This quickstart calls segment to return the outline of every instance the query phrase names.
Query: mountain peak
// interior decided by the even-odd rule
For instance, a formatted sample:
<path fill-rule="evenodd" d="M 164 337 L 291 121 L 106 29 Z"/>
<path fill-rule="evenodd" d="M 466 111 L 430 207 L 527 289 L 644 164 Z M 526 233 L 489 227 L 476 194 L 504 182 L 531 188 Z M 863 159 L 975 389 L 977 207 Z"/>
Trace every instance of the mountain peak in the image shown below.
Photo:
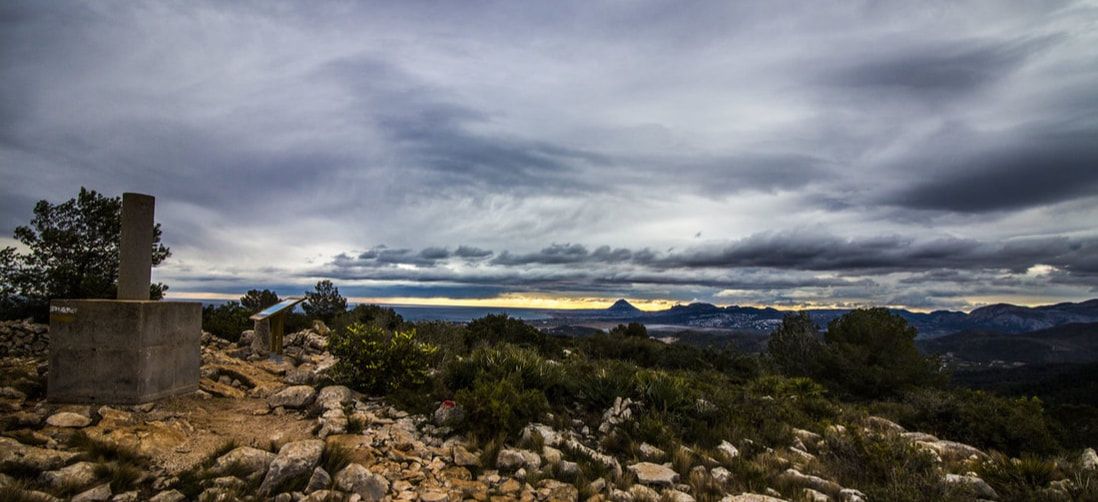
<path fill-rule="evenodd" d="M 612 306 L 607 309 L 608 311 L 622 313 L 631 312 L 640 312 L 637 308 L 624 299 L 618 299 Z"/>

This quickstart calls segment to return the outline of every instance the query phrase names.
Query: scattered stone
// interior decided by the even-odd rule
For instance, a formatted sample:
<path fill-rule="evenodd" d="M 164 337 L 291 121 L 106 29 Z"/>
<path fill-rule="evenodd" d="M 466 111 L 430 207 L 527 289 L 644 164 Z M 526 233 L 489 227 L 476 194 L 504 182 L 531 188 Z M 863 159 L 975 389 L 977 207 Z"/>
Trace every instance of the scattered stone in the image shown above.
<path fill-rule="evenodd" d="M 547 464 L 552 465 L 558 464 L 562 461 L 563 457 L 563 453 L 559 450 L 550 446 L 544 446 L 542 450 L 542 456 Z"/>
<path fill-rule="evenodd" d="M 359 495 L 364 500 L 370 502 L 379 501 L 388 493 L 390 486 L 388 480 L 381 476 L 370 472 L 364 467 L 356 463 L 352 463 L 335 475 L 334 481 L 337 489 Z"/>
<path fill-rule="evenodd" d="M 312 475 L 309 480 L 305 489 L 304 493 L 308 494 L 320 490 L 327 489 L 331 484 L 332 480 L 330 475 L 321 467 L 316 467 L 313 471 Z"/>
<path fill-rule="evenodd" d="M 247 471 L 249 475 L 257 474 L 261 476 L 265 474 L 272 461 L 276 458 L 276 454 L 255 448 L 246 446 L 242 446 L 234 449 L 218 458 L 214 466 L 215 472 L 225 472 L 229 467 L 238 466 Z"/>
<path fill-rule="evenodd" d="M 137 502 L 140 498 L 140 493 L 137 491 L 130 491 L 115 495 L 111 498 L 111 502 Z"/>
<path fill-rule="evenodd" d="M 67 485 L 70 486 L 86 486 L 95 481 L 97 477 L 95 471 L 96 464 L 89 462 L 79 462 L 57 470 L 48 471 L 41 473 L 40 478 L 43 482 L 55 488 Z"/>
<path fill-rule="evenodd" d="M 273 409 L 278 407 L 296 409 L 304 408 L 312 402 L 316 394 L 316 390 L 312 387 L 308 385 L 294 385 L 286 388 L 269 397 L 267 401 L 269 407 Z"/>
<path fill-rule="evenodd" d="M 1089 470 L 1098 470 L 1098 455 L 1094 448 L 1087 448 L 1082 454 L 1080 460 L 1081 468 Z"/>
<path fill-rule="evenodd" d="M 655 490 L 641 484 L 634 484 L 628 489 L 629 500 L 637 502 L 657 502 L 659 499 L 659 493 Z"/>
<path fill-rule="evenodd" d="M 884 418 L 875 416 L 870 416 L 866 418 L 866 424 L 873 430 L 880 432 L 902 433 L 907 431 L 903 427 L 896 423 Z"/>
<path fill-rule="evenodd" d="M 983 459 L 988 457 L 985 453 L 977 448 L 958 442 L 944 440 L 932 441 L 934 442 L 918 441 L 915 444 L 935 453 L 943 460 L 967 460 L 971 458 Z"/>
<path fill-rule="evenodd" d="M 565 478 L 570 480 L 576 478 L 580 472 L 580 468 L 578 464 L 574 462 L 562 460 L 557 465 L 559 473 Z"/>
<path fill-rule="evenodd" d="M 70 502 L 102 502 L 107 501 L 111 498 L 112 492 L 109 483 L 104 483 L 80 493 L 72 498 Z"/>
<path fill-rule="evenodd" d="M 0 398 L 20 400 L 25 400 L 26 396 L 23 392 L 11 387 L 0 387 Z"/>
<path fill-rule="evenodd" d="M 0 466 L 16 466 L 44 471 L 56 469 L 66 464 L 78 454 L 24 445 L 13 439 L 5 437 L 0 437 Z"/>
<path fill-rule="evenodd" d="M 288 479 L 308 473 L 314 468 L 319 460 L 324 449 L 324 442 L 320 440 L 303 440 L 289 443 L 283 446 L 276 457 L 270 464 L 259 490 L 260 495 L 269 495 L 270 491 Z"/>
<path fill-rule="evenodd" d="M 84 415 L 72 412 L 59 412 L 49 417 L 46 421 L 47 424 L 55 427 L 68 428 L 81 428 L 89 426 L 92 422 L 91 418 Z"/>
<path fill-rule="evenodd" d="M 626 422 L 632 419 L 634 402 L 629 398 L 621 398 L 620 396 L 615 398 L 613 405 L 604 412 L 601 423 L 599 427 L 599 432 L 603 434 L 607 434 L 616 426 Z"/>
<path fill-rule="evenodd" d="M 761 494 L 747 493 L 743 493 L 735 496 L 728 495 L 721 499 L 721 502 L 788 502 L 784 499 Z"/>
<path fill-rule="evenodd" d="M 710 472 L 711 477 L 719 483 L 723 484 L 727 483 L 732 480 L 732 476 L 730 471 L 723 467 L 714 467 Z"/>
<path fill-rule="evenodd" d="M 317 407 L 323 410 L 341 409 L 345 406 L 354 402 L 354 393 L 350 388 L 340 385 L 325 386 L 317 393 L 315 399 Z"/>
<path fill-rule="evenodd" d="M 661 501 L 665 500 L 669 502 L 695 502 L 695 498 L 688 494 L 678 490 L 673 489 L 663 490 L 661 497 Z"/>
<path fill-rule="evenodd" d="M 723 439 L 719 446 L 718 444 L 717 450 L 728 460 L 734 459 L 740 455 L 739 451 L 734 445 Z"/>
<path fill-rule="evenodd" d="M 648 460 L 658 460 L 663 458 L 667 455 L 663 450 L 644 442 L 637 448 L 642 457 Z"/>
<path fill-rule="evenodd" d="M 666 464 L 662 465 L 649 462 L 641 462 L 628 466 L 628 470 L 634 474 L 639 482 L 646 485 L 663 486 L 671 486 L 678 481 L 679 475 Z"/>
<path fill-rule="evenodd" d="M 162 491 L 150 499 L 149 502 L 182 502 L 186 501 L 186 497 L 180 492 L 174 489 L 172 490 Z"/>
<path fill-rule="evenodd" d="M 802 499 L 806 502 L 828 502 L 831 500 L 829 496 L 825 494 L 810 488 L 804 488 L 801 495 Z"/>
<path fill-rule="evenodd" d="M 869 499 L 864 493 L 855 489 L 845 488 L 840 491 L 838 498 L 840 502 L 865 502 Z"/>
<path fill-rule="evenodd" d="M 538 469 L 541 465 L 541 458 L 535 453 L 527 450 L 517 449 L 501 449 L 497 456 L 497 468 L 510 471 L 524 467 L 528 467 L 532 469 Z"/>
<path fill-rule="evenodd" d="M 982 479 L 972 473 L 964 475 L 950 474 L 945 474 L 944 481 L 948 484 L 960 485 L 966 487 L 978 496 L 982 498 L 997 499 L 998 495 L 993 488 Z"/>
<path fill-rule="evenodd" d="M 578 490 L 574 485 L 551 479 L 545 479 L 538 483 L 538 498 L 552 502 L 562 502 L 566 501 L 571 502 L 578 500 Z"/>
<path fill-rule="evenodd" d="M 464 446 L 457 444 L 452 447 L 452 459 L 455 465 L 466 467 L 477 467 L 481 464 L 478 456 L 472 453 Z"/>
<path fill-rule="evenodd" d="M 607 482 L 605 478 L 600 477 L 591 482 L 588 486 L 588 489 L 593 493 L 600 493 L 604 492 L 607 486 Z"/>
<path fill-rule="evenodd" d="M 790 468 L 779 475 L 779 479 L 794 485 L 812 489 L 818 491 L 831 495 L 836 495 L 843 489 L 839 484 L 829 480 L 815 476 L 804 474 L 795 469 Z"/>

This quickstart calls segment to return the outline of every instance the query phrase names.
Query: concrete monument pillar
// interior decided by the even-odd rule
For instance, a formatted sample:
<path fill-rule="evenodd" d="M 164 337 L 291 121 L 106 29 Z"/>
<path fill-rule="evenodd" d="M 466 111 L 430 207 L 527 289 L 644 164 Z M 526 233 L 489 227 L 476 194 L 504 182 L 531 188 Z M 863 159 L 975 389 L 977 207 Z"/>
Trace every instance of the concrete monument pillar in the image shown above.
<path fill-rule="evenodd" d="M 154 241 L 154 210 L 155 200 L 152 196 L 134 193 L 124 193 L 122 197 L 122 210 L 117 300 L 150 300 L 150 294 L 152 259 L 152 249 Z"/>
<path fill-rule="evenodd" d="M 200 364 L 201 304 L 192 302 L 149 301 L 154 230 L 154 200 L 152 196 L 128 193 L 123 195 L 122 224 L 119 251 L 118 295 L 116 300 L 90 299 L 52 299 L 50 309 L 50 348 L 47 399 L 54 402 L 108 403 L 141 403 L 198 390 Z"/>

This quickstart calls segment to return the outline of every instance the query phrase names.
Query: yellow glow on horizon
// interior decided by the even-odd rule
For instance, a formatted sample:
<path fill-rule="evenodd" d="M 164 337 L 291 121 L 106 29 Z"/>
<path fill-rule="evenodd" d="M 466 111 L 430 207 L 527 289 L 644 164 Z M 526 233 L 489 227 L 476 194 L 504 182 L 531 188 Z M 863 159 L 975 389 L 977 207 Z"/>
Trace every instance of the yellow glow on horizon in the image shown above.
<path fill-rule="evenodd" d="M 618 298 L 584 298 L 516 295 L 505 295 L 493 298 L 484 298 L 412 297 L 348 297 L 349 302 L 417 306 L 445 306 L 495 308 L 520 308 L 566 310 L 601 309 L 609 308 Z M 680 302 L 665 300 L 653 300 L 627 299 L 628 302 L 643 311 L 652 311 L 665 310 Z"/>

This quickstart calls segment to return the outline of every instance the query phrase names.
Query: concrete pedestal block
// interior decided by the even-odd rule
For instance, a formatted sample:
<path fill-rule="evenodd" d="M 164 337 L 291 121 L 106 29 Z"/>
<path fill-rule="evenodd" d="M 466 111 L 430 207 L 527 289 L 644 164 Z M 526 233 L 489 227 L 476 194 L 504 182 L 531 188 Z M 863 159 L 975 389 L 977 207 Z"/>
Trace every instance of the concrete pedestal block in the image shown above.
<path fill-rule="evenodd" d="M 51 402 L 136 404 L 198 390 L 200 364 L 201 304 L 189 302 L 110 300 L 55 300 L 51 302 L 49 367 L 47 397 Z"/>

